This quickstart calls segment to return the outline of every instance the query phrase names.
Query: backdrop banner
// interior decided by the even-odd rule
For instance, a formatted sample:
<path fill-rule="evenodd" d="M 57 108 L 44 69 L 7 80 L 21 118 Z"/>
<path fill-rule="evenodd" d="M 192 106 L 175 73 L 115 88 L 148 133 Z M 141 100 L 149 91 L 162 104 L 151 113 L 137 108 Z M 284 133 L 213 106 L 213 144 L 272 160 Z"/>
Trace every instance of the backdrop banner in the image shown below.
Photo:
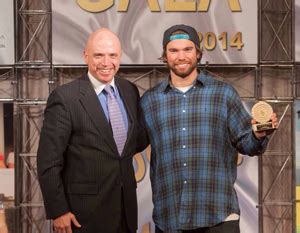
<path fill-rule="evenodd" d="M 295 56 L 296 62 L 300 62 L 300 1 L 295 1 L 295 44 L 296 42 L 295 49 Z"/>
<path fill-rule="evenodd" d="M 0 194 L 4 194 L 4 196 L 8 198 L 13 199 L 15 195 L 14 176 L 14 169 L 10 168 L 12 169 L 0 169 Z"/>
<path fill-rule="evenodd" d="M 82 53 L 89 33 L 101 27 L 106 27 L 112 30 L 120 37 L 123 50 L 122 64 L 126 65 L 149 64 L 162 64 L 158 59 L 162 52 L 162 40 L 163 32 L 169 27 L 175 24 L 187 24 L 193 26 L 199 33 L 204 54 L 202 63 L 217 64 L 257 64 L 257 5 L 257 1 L 237 0 L 155 0 L 141 1 L 119 0 L 75 0 L 73 1 L 52 1 L 52 9 L 53 41 L 52 45 L 53 63 L 59 65 L 68 65 L 84 64 Z"/>
<path fill-rule="evenodd" d="M 0 15 L 0 65 L 12 65 L 15 63 L 14 54 L 14 37 L 15 39 L 14 32 L 14 1 L 10 0 L 1 0 Z"/>
<path fill-rule="evenodd" d="M 237 192 L 241 214 L 240 223 L 241 233 L 255 233 L 259 232 L 258 211 L 257 207 L 258 203 L 258 156 L 250 157 L 246 155 L 239 154 L 237 163 L 238 167 L 237 178 L 235 184 L 235 188 Z M 144 152 L 136 155 L 134 161 L 136 179 L 138 183 L 137 193 L 138 199 L 138 233 L 154 233 L 154 224 L 152 220 L 152 212 L 153 206 L 152 202 L 151 185 L 149 175 L 151 151 L 149 147 Z M 254 104 L 254 101 L 245 101 L 243 104 L 250 114 L 251 109 Z"/>
<path fill-rule="evenodd" d="M 295 100 L 294 105 L 294 116 L 295 136 L 295 141 L 296 166 L 296 230 L 297 228 L 296 232 L 299 233 L 300 233 L 300 100 Z"/>

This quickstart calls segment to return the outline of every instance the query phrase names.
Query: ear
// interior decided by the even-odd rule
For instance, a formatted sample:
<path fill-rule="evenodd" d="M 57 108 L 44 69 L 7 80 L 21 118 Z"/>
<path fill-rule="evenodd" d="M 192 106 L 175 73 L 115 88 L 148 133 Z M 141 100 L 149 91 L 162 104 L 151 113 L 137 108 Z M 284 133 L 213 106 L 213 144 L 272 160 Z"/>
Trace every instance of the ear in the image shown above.
<path fill-rule="evenodd" d="M 198 51 L 197 54 L 197 59 L 200 63 L 202 57 L 202 53 Z"/>
<path fill-rule="evenodd" d="M 84 50 L 83 53 L 83 57 L 85 61 L 86 64 L 88 64 L 88 55 L 86 50 Z"/>

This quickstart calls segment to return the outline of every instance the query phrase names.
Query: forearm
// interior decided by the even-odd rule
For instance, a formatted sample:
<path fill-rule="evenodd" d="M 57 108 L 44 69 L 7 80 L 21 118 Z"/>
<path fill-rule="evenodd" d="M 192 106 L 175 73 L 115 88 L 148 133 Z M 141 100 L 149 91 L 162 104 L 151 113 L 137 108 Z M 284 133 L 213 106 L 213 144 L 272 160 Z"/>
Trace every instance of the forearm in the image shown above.
<path fill-rule="evenodd" d="M 56 93 L 52 93 L 48 100 L 47 107 L 45 111 L 45 117 L 42 128 L 37 156 L 37 168 L 39 181 L 45 204 L 46 214 L 48 218 L 54 218 L 63 214 L 69 211 L 68 203 L 65 194 L 65 190 L 62 179 L 62 172 L 65 164 L 64 157 L 64 152 L 68 144 L 71 132 L 71 128 L 70 117 L 62 97 Z"/>

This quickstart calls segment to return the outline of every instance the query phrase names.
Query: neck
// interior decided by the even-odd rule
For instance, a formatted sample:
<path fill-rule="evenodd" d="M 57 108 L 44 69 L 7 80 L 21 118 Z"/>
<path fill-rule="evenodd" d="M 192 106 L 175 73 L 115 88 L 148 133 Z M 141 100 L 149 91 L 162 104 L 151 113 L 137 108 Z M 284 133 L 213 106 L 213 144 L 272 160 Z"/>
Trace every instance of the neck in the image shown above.
<path fill-rule="evenodd" d="M 196 69 L 190 74 L 190 75 L 184 78 L 180 77 L 171 71 L 171 82 L 174 87 L 184 87 L 192 85 L 195 80 L 197 79 L 198 73 Z"/>

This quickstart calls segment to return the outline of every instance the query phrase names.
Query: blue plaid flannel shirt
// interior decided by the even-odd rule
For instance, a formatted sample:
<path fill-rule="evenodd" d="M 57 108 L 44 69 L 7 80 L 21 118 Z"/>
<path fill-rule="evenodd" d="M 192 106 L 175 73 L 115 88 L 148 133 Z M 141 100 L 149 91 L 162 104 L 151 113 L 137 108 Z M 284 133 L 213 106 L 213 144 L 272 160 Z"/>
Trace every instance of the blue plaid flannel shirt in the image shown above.
<path fill-rule="evenodd" d="M 180 232 L 179 229 L 184 230 L 212 226 L 221 222 L 229 215 L 233 213 L 239 214 L 239 209 L 237 197 L 234 187 L 237 173 L 237 156 L 238 152 L 243 154 L 254 155 L 262 154 L 267 146 L 268 138 L 261 140 L 256 139 L 251 129 L 251 117 L 245 109 L 236 91 L 228 84 L 216 80 L 201 72 L 195 81 L 193 87 L 184 93 L 171 86 L 167 79 L 145 93 L 142 98 L 141 103 L 145 124 L 150 140 L 152 150 L 150 174 L 154 203 L 153 217 L 155 224 L 161 229 L 167 232 Z"/>

